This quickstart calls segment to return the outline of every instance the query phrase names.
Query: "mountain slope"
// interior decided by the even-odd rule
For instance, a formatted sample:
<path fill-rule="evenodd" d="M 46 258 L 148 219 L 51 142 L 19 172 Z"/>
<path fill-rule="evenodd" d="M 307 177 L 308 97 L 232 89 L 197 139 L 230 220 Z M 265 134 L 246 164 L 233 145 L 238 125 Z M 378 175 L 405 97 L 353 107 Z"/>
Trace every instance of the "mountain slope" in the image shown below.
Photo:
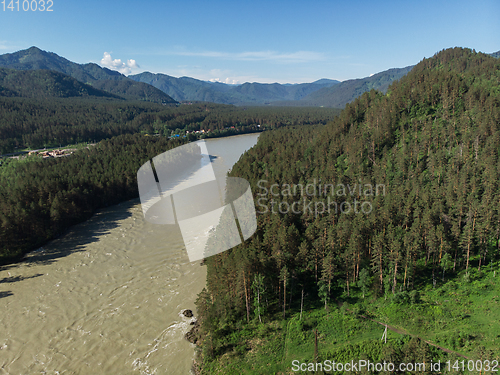
<path fill-rule="evenodd" d="M 230 91 L 231 87 L 228 85 L 203 81 L 188 77 L 175 78 L 164 74 L 156 74 L 146 72 L 135 75 L 128 76 L 132 80 L 149 84 L 159 89 L 178 101 L 206 101 L 224 104 L 231 104 L 236 101 L 241 100 L 243 98 L 231 99 L 231 95 L 224 95 L 225 92 Z"/>
<path fill-rule="evenodd" d="M 92 87 L 64 74 L 58 72 L 47 70 L 21 71 L 10 69 L 0 68 L 0 96 L 16 97 L 35 98 L 62 97 L 60 98 L 73 97 L 86 97 L 90 96 L 116 98 L 121 99 L 121 97 L 99 89 Z"/>
<path fill-rule="evenodd" d="M 329 107 L 342 108 L 347 104 L 365 92 L 375 89 L 385 93 L 390 84 L 406 75 L 412 70 L 413 66 L 409 66 L 404 68 L 396 68 L 387 70 L 362 79 L 357 79 L 344 81 L 335 86 L 318 90 L 304 98 L 298 102 L 288 103 L 272 103 L 278 105 L 324 106 Z M 491 57 L 500 58 L 500 51 L 490 54 Z"/>
<path fill-rule="evenodd" d="M 18 70 L 38 70 L 42 69 L 60 72 L 70 76 L 84 83 L 90 84 L 96 80 L 107 79 L 112 79 L 121 80 L 127 78 L 118 72 L 110 70 L 106 68 L 102 68 L 97 65 L 92 63 L 86 64 L 78 64 L 70 61 L 54 53 L 43 51 L 36 47 L 32 47 L 28 49 L 9 54 L 0 55 L 0 66 Z"/>
<path fill-rule="evenodd" d="M 150 85 L 134 81 L 129 79 L 123 80 L 115 80 L 110 79 L 106 80 L 97 80 L 91 85 L 97 89 L 106 91 L 120 96 L 124 98 L 132 100 L 140 98 L 142 100 L 165 103 L 175 103 L 176 101 L 166 94 Z"/>
<path fill-rule="evenodd" d="M 268 104 L 272 102 L 283 100 L 289 100 L 296 101 L 301 99 L 312 93 L 316 92 L 322 89 L 336 86 L 340 81 L 336 81 L 323 79 L 312 83 L 308 83 L 289 85 L 282 85 L 277 83 L 271 84 L 248 83 L 235 87 L 233 91 L 243 94 L 254 99 L 256 102 Z"/>
<path fill-rule="evenodd" d="M 295 102 L 278 102 L 272 104 L 275 105 L 308 106 L 321 106 L 338 108 L 342 108 L 347 104 L 364 93 L 373 89 L 385 92 L 390 84 L 407 74 L 414 66 L 410 66 L 405 68 L 397 68 L 378 73 L 362 79 L 356 79 L 344 81 L 334 86 L 320 89 L 312 93 L 300 100 Z"/>
<path fill-rule="evenodd" d="M 167 103 L 175 103 L 173 99 L 160 90 L 149 86 L 143 83 L 138 84 L 118 72 L 106 68 L 102 68 L 96 64 L 91 63 L 87 64 L 78 64 L 70 61 L 54 53 L 43 51 L 36 47 L 32 47 L 28 49 L 9 54 L 0 55 L 0 67 L 18 70 L 50 70 L 65 74 L 83 83 L 91 85 L 98 89 L 104 89 L 114 94 L 132 99 L 145 100 Z M 108 81 L 126 82 L 112 85 Z"/>
<path fill-rule="evenodd" d="M 186 77 L 177 78 L 162 74 L 154 74 L 149 72 L 145 72 L 135 75 L 128 76 L 134 80 L 147 83 L 163 91 L 178 101 L 209 101 L 224 104 L 268 104 L 269 102 L 281 100 L 298 100 L 313 92 L 325 87 L 329 87 L 339 83 L 339 81 L 324 79 L 311 83 L 285 85 L 276 83 L 272 84 L 252 83 L 245 83 L 241 85 L 229 85 L 217 82 L 208 82 Z"/>

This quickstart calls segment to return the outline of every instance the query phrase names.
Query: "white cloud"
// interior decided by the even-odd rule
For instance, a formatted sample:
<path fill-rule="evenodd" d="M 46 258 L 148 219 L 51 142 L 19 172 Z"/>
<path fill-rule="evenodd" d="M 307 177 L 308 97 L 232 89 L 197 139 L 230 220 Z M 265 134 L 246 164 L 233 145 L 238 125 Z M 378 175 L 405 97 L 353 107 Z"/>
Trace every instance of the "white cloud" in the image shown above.
<path fill-rule="evenodd" d="M 138 63 L 137 65 L 136 60 L 130 59 L 128 61 L 127 59 L 127 64 L 129 68 L 134 69 L 139 68 Z"/>
<path fill-rule="evenodd" d="M 218 78 L 212 78 L 208 80 L 211 82 L 218 82 L 227 84 L 236 85 L 240 83 L 238 80 L 227 77 L 226 79 L 222 80 L 221 80 Z"/>
<path fill-rule="evenodd" d="M 208 74 L 209 77 L 222 77 L 226 76 L 226 78 L 225 79 L 213 78 L 209 78 L 208 81 L 215 82 L 217 82 L 229 84 L 238 84 L 241 82 L 235 77 L 228 77 L 235 74 L 230 70 L 215 69 L 211 69 Z"/>
<path fill-rule="evenodd" d="M 111 54 L 105 51 L 103 57 L 100 62 L 101 66 L 107 67 L 109 69 L 118 71 L 121 73 L 126 75 L 131 73 L 133 68 L 134 69 L 140 68 L 134 59 L 130 59 L 125 63 L 120 59 L 112 59 Z"/>
<path fill-rule="evenodd" d="M 180 65 L 175 68 L 171 68 L 167 71 L 160 70 L 155 72 L 165 74 L 176 77 L 190 77 L 201 80 L 214 82 L 218 82 L 230 84 L 242 84 L 248 82 L 271 83 L 293 83 L 289 80 L 281 80 L 271 77 L 250 74 L 244 75 L 238 74 L 241 73 L 230 69 L 205 69 L 201 66 Z M 300 81 L 303 82 L 311 82 L 318 78 L 307 80 Z"/>

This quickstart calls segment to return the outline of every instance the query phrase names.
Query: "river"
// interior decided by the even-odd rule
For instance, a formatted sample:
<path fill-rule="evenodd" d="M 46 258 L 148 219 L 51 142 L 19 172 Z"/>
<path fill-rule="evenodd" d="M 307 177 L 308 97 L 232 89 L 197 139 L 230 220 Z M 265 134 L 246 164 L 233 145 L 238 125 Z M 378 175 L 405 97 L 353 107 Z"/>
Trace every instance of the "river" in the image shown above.
<path fill-rule="evenodd" d="M 194 301 L 206 283 L 206 269 L 197 262 L 190 263 L 178 227 L 160 226 L 146 222 L 138 199 L 99 211 L 88 221 L 73 227 L 69 232 L 27 256 L 24 262 L 0 267 L 0 374 L 190 374 L 195 347 L 182 337 L 191 328 L 191 320 L 180 313 L 185 309 L 195 310 Z M 217 156 L 213 161 L 216 173 L 226 173 L 245 151 L 256 143 L 259 134 L 249 134 L 208 140 L 210 153 Z"/>

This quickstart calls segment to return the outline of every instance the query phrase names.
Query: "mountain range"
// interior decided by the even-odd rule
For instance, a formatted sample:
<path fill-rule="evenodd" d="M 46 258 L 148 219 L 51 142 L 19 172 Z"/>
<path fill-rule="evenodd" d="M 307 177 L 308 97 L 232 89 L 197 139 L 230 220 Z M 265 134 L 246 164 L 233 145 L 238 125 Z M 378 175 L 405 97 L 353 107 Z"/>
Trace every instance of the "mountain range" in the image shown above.
<path fill-rule="evenodd" d="M 214 102 L 224 104 L 249 105 L 258 105 L 269 104 L 275 101 L 285 100 L 296 101 L 305 97 L 309 94 L 323 88 L 328 88 L 340 83 L 339 81 L 327 79 L 322 79 L 311 83 L 295 84 L 284 84 L 274 83 L 270 84 L 254 83 L 246 83 L 238 85 L 230 85 L 217 82 L 209 82 L 187 77 L 183 77 L 177 78 L 163 74 L 154 74 L 149 72 L 145 72 L 135 75 L 128 76 L 134 80 L 150 84 L 166 93 L 176 100 L 181 101 L 203 101 Z"/>
<path fill-rule="evenodd" d="M 95 90 L 105 91 L 114 95 L 106 95 L 126 99 L 145 100 L 166 103 L 175 103 L 176 101 L 160 90 L 149 85 L 132 80 L 118 72 L 105 68 L 93 63 L 83 64 L 78 64 L 70 61 L 54 53 L 43 51 L 36 47 L 32 47 L 28 49 L 9 54 L 0 55 L 0 67 L 22 71 L 49 71 L 61 73 L 74 79 L 85 85 L 89 86 Z M 67 86 L 68 82 L 61 75 L 46 75 L 48 86 Z M 98 96 L 106 96 L 99 92 L 86 89 L 82 91 L 92 92 Z M 29 78 L 26 82 L 28 86 L 22 89 L 24 93 L 29 93 Z M 4 87 L 0 91 L 8 92 L 9 87 L 4 86 L 0 83 L 0 87 Z M 68 96 L 79 96 L 73 91 L 67 91 Z M 44 96 L 51 96 L 52 91 L 47 90 Z M 37 79 L 35 85 L 42 84 Z M 41 78 L 39 75 L 34 78 Z M 27 74 L 25 78 L 31 75 Z M 54 96 L 62 96 L 57 94 Z"/>
<path fill-rule="evenodd" d="M 188 77 L 176 78 L 165 74 L 145 72 L 127 77 L 119 72 L 104 68 L 94 63 L 80 64 L 72 62 L 54 53 L 43 51 L 35 47 L 13 53 L 0 55 L 0 67 L 7 68 L 0 71 L 0 96 L 45 97 L 59 97 L 92 96 L 151 101 L 165 103 L 175 103 L 179 101 L 204 101 L 224 104 L 245 105 L 308 106 L 319 106 L 341 108 L 365 92 L 374 89 L 385 92 L 391 83 L 406 75 L 414 66 L 390 69 L 361 79 L 346 80 L 342 82 L 324 78 L 311 83 L 293 84 L 281 84 L 245 83 L 238 85 L 231 85 L 218 82 L 210 82 Z M 499 58 L 500 51 L 490 55 Z M 14 71 L 31 71 L 22 73 Z"/>
<path fill-rule="evenodd" d="M 206 101 L 225 104 L 246 105 L 306 106 L 318 106 L 342 108 L 365 92 L 375 89 L 385 93 L 391 83 L 401 78 L 413 69 L 413 65 L 402 68 L 392 68 L 365 78 L 348 80 L 341 82 L 335 80 L 323 79 L 310 83 L 296 84 L 278 84 L 246 83 L 239 85 L 229 85 L 218 82 L 209 82 L 187 77 L 177 78 L 160 73 L 156 74 L 148 72 L 128 76 L 132 79 L 149 84 L 163 91 L 178 101 Z M 500 57 L 500 52 L 490 54 L 494 57 Z"/>

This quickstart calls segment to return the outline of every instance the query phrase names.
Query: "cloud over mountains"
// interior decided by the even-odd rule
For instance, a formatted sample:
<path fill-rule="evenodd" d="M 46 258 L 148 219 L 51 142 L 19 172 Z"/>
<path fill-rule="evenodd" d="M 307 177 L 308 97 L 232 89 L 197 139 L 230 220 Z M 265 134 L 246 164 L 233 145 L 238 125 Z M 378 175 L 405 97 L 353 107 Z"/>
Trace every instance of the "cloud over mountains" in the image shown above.
<path fill-rule="evenodd" d="M 134 59 L 128 59 L 125 64 L 121 59 L 112 59 L 111 54 L 105 51 L 103 57 L 100 62 L 100 65 L 109 69 L 118 71 L 123 74 L 127 75 L 132 73 L 132 69 L 136 69 L 140 67 L 139 66 Z"/>

